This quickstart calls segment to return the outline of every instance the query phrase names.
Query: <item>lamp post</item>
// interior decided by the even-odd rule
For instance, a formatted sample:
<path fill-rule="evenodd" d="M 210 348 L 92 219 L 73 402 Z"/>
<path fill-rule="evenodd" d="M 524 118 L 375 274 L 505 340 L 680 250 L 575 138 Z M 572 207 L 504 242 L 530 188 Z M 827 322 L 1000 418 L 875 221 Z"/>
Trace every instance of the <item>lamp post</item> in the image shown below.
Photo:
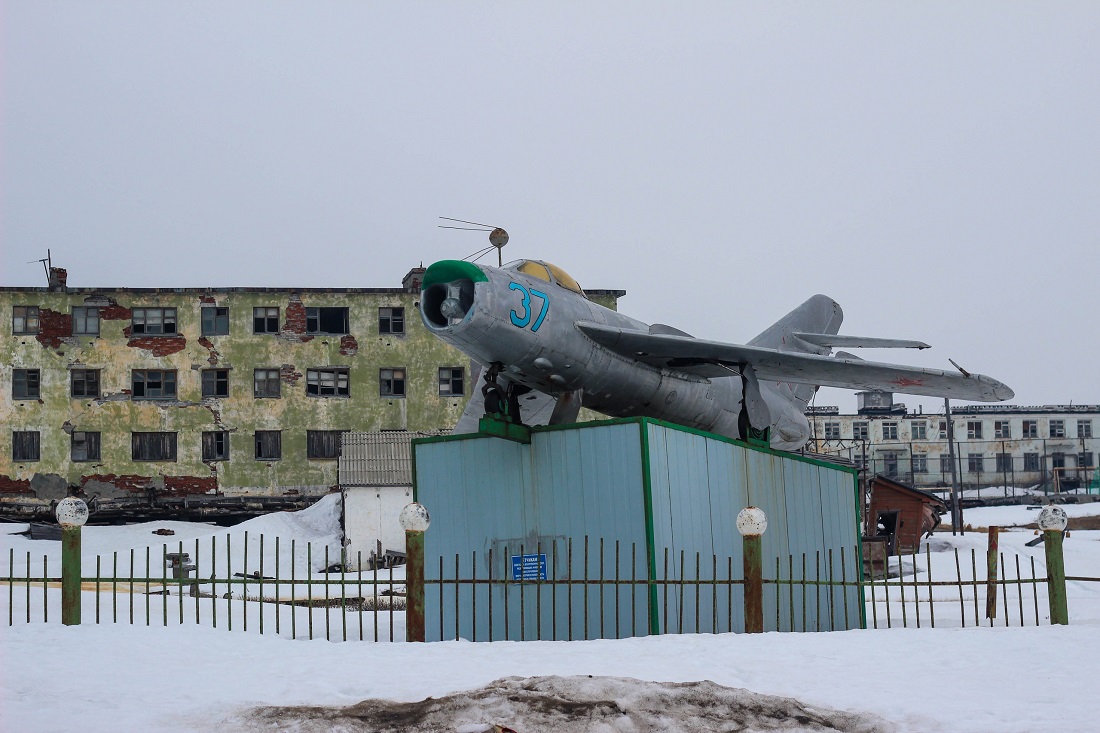
<path fill-rule="evenodd" d="M 430 523 L 430 518 L 427 510 L 422 504 L 414 502 L 405 506 L 399 515 L 399 522 L 405 531 L 406 541 L 406 640 L 424 642 L 425 638 L 424 595 L 424 573 L 425 569 L 424 548 L 424 534 Z"/>
<path fill-rule="evenodd" d="M 67 625 L 80 625 L 81 619 L 81 529 L 89 517 L 88 505 L 81 499 L 70 497 L 59 502 L 55 510 L 55 514 L 62 531 L 62 624 Z"/>
<path fill-rule="evenodd" d="M 741 510 L 736 519 L 736 526 L 743 538 L 743 568 L 745 588 L 744 599 L 745 633 L 763 633 L 763 616 L 762 561 L 761 538 L 767 527 L 767 518 L 764 510 L 751 506 Z"/>
<path fill-rule="evenodd" d="M 1063 552 L 1063 534 L 1068 524 L 1068 516 L 1063 508 L 1049 504 L 1042 509 L 1036 523 L 1043 534 L 1047 570 L 1048 600 L 1051 623 L 1056 624 L 1068 625 L 1068 610 Z"/>

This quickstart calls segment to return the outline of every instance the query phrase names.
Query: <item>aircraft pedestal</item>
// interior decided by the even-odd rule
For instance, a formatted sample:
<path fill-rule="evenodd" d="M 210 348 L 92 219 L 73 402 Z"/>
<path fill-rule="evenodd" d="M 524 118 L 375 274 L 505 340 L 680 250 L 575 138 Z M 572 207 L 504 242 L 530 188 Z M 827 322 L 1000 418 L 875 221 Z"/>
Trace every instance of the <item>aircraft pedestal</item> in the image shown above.
<path fill-rule="evenodd" d="M 763 509 L 769 521 L 762 542 L 764 578 L 774 579 L 778 558 L 781 579 L 802 578 L 803 555 L 808 579 L 831 577 L 852 580 L 859 577 L 858 487 L 855 469 L 749 444 L 645 418 L 631 418 L 573 425 L 529 428 L 529 443 L 506 431 L 418 439 L 413 441 L 414 495 L 431 513 L 432 523 L 425 535 L 427 640 L 612 638 L 671 632 L 744 631 L 741 538 L 734 524 L 739 511 L 749 505 Z M 862 605 L 856 586 L 809 586 L 805 594 L 789 584 L 764 586 L 764 630 L 822 630 L 861 627 Z M 678 584 L 681 578 L 705 582 Z"/>

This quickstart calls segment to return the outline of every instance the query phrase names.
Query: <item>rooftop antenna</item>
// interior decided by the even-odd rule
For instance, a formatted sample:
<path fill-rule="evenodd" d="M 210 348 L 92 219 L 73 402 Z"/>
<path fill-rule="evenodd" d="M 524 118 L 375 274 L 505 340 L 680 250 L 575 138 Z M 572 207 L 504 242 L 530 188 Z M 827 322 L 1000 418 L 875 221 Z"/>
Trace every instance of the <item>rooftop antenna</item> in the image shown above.
<path fill-rule="evenodd" d="M 43 265 L 47 279 L 47 284 L 50 285 L 50 270 L 52 267 L 52 262 L 50 250 L 47 248 L 47 257 L 37 260 L 29 261 L 28 264 L 33 264 L 37 262 Z"/>
<path fill-rule="evenodd" d="M 498 252 L 498 266 L 502 266 L 502 250 L 509 240 L 509 235 L 503 228 L 442 216 L 438 218 L 443 220 L 473 225 L 469 227 L 464 227 L 445 225 L 437 225 L 440 228 L 488 232 L 490 245 L 462 259 L 475 262 L 495 247 Z"/>

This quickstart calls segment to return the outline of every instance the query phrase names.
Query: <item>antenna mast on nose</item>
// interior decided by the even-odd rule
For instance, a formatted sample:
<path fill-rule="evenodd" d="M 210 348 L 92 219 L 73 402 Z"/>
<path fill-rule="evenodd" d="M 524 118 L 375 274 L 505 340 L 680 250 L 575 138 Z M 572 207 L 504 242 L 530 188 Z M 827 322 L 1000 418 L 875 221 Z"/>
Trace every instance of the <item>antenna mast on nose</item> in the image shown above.
<path fill-rule="evenodd" d="M 444 220 L 474 225 L 470 227 L 463 227 L 444 225 L 439 225 L 439 228 L 489 232 L 489 239 L 490 245 L 462 259 L 474 262 L 495 247 L 498 252 L 498 266 L 502 266 L 502 250 L 509 240 L 508 232 L 500 227 L 447 217 L 438 218 Z"/>

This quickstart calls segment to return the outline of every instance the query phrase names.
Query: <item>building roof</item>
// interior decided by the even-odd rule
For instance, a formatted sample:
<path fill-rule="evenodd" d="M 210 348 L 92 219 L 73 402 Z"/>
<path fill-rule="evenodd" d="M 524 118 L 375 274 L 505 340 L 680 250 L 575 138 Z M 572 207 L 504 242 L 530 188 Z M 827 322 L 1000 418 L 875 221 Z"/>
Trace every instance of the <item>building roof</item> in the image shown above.
<path fill-rule="evenodd" d="M 937 504 L 945 510 L 947 505 L 941 498 L 929 492 L 923 491 L 907 485 L 881 474 L 876 474 L 871 481 L 872 485 L 876 483 L 880 483 L 902 492 L 911 494 L 925 503 Z"/>

